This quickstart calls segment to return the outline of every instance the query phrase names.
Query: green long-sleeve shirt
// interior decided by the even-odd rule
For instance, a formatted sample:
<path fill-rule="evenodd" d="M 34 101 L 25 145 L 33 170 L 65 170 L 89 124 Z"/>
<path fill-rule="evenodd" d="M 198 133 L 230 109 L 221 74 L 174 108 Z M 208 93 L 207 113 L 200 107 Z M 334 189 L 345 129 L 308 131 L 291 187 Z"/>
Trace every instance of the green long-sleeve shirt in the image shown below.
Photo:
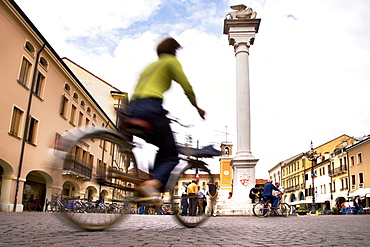
<path fill-rule="evenodd" d="M 139 79 L 138 83 L 132 96 L 131 100 L 137 99 L 148 98 L 159 98 L 163 99 L 163 93 L 167 91 L 170 88 L 172 80 L 178 82 L 181 86 L 192 105 L 196 106 L 196 99 L 191 85 L 183 71 L 181 64 L 175 56 L 168 54 L 160 54 L 158 61 L 151 64 L 143 71 Z"/>

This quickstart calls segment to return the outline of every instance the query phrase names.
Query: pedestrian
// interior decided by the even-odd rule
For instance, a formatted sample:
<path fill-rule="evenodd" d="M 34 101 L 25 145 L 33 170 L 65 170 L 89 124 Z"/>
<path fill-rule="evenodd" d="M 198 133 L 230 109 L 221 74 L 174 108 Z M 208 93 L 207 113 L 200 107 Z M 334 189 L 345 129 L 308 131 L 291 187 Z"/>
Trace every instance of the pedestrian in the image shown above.
<path fill-rule="evenodd" d="M 149 180 L 147 180 L 138 188 L 143 197 L 150 199 L 157 200 L 161 192 L 165 192 L 165 187 L 172 171 L 179 161 L 178 152 L 173 134 L 170 125 L 170 121 L 166 116 L 169 112 L 164 109 L 162 104 L 164 98 L 163 94 L 169 89 L 173 80 L 180 84 L 190 102 L 195 108 L 202 119 L 204 119 L 205 111 L 198 107 L 195 95 L 191 85 L 183 71 L 182 67 L 176 56 L 177 50 L 182 47 L 174 38 L 167 38 L 157 46 L 157 50 L 158 60 L 146 67 L 142 73 L 136 86 L 127 110 L 128 115 L 132 118 L 138 118 L 147 121 L 153 125 L 152 132 L 144 137 L 145 141 L 159 147 L 155 158 L 153 170 Z M 119 114 L 122 119 L 122 128 L 125 128 L 125 114 Z"/>
<path fill-rule="evenodd" d="M 251 189 L 249 194 L 249 198 L 251 199 L 253 204 L 255 203 L 255 199 L 259 197 L 258 190 L 259 185 L 258 187 L 257 183 L 254 187 L 254 188 Z"/>
<path fill-rule="evenodd" d="M 229 194 L 228 199 L 232 199 L 232 192 L 229 192 Z"/>
<path fill-rule="evenodd" d="M 354 200 L 354 204 L 355 210 L 354 214 L 358 214 L 361 215 L 363 211 L 363 208 L 362 201 L 359 195 L 357 195 Z"/>
<path fill-rule="evenodd" d="M 188 185 L 191 183 L 189 182 L 185 182 L 183 188 L 182 186 L 181 196 L 182 210 L 181 215 L 183 216 L 187 216 L 188 214 L 188 197 L 187 193 Z"/>
<path fill-rule="evenodd" d="M 217 216 L 217 201 L 218 191 L 216 185 L 214 185 L 210 179 L 207 183 L 206 196 L 207 200 L 206 215 L 210 216 L 212 214 L 213 216 Z"/>
<path fill-rule="evenodd" d="M 259 201 L 263 201 L 263 197 L 264 187 L 263 185 L 260 185 L 258 189 Z"/>
<path fill-rule="evenodd" d="M 205 198 L 205 192 L 203 188 L 201 188 L 198 184 L 198 213 L 199 215 L 203 214 L 204 211 L 203 206 Z"/>
<path fill-rule="evenodd" d="M 281 201 L 282 197 L 283 192 L 284 194 L 284 186 L 283 188 L 280 184 L 280 182 L 275 182 L 275 187 L 276 187 L 280 190 L 276 192 L 274 192 L 274 195 L 278 197 Z"/>
<path fill-rule="evenodd" d="M 189 198 L 189 216 L 196 216 L 198 201 L 198 189 L 197 182 L 196 180 L 192 180 L 192 183 L 188 186 L 187 193 L 187 194 Z"/>

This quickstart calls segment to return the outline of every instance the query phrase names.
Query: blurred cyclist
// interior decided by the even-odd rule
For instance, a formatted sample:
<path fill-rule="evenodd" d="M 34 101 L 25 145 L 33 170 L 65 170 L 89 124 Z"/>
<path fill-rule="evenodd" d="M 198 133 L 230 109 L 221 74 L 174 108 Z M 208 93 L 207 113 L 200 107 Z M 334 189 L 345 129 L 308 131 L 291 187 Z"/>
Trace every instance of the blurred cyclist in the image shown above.
<path fill-rule="evenodd" d="M 166 116 L 168 111 L 164 109 L 162 105 L 163 99 L 163 93 L 170 88 L 172 80 L 180 84 L 184 91 L 190 102 L 196 109 L 203 120 L 206 112 L 198 107 L 194 93 L 191 85 L 184 73 L 181 65 L 176 56 L 177 49 L 181 48 L 180 44 L 173 38 L 167 38 L 159 44 L 157 48 L 158 60 L 145 68 L 140 77 L 130 101 L 128 109 L 128 113 L 130 117 L 142 119 L 149 122 L 153 125 L 153 134 L 145 138 L 147 142 L 153 144 L 159 148 L 157 152 L 151 177 L 141 185 L 140 190 L 144 197 L 156 197 L 159 191 L 163 192 L 171 172 L 179 161 L 177 148 L 175 144 L 175 140 L 170 127 L 170 121 Z"/>

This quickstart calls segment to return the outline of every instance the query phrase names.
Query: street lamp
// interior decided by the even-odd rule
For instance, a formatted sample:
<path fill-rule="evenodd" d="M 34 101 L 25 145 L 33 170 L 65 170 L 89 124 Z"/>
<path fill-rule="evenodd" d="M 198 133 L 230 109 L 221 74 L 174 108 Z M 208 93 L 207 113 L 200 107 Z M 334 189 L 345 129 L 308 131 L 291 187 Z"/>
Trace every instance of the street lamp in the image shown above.
<path fill-rule="evenodd" d="M 314 180 L 316 176 L 316 175 L 314 171 L 314 164 L 316 163 L 318 156 L 318 155 L 314 149 L 313 148 L 313 144 L 311 140 L 311 148 L 309 152 L 305 153 L 305 155 L 310 162 L 311 160 L 311 170 L 312 188 L 312 201 L 311 210 L 311 214 L 315 214 L 316 212 L 315 195 L 315 189 Z"/>

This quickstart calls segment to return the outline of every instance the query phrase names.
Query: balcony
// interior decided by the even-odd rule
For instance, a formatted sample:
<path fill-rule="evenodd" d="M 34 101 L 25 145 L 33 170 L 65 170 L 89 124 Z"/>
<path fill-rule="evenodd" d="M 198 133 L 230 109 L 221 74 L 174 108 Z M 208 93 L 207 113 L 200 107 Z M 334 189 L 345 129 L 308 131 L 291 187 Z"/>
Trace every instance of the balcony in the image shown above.
<path fill-rule="evenodd" d="M 300 185 L 294 185 L 290 187 L 284 189 L 285 192 L 292 192 L 300 189 Z"/>
<path fill-rule="evenodd" d="M 333 170 L 329 171 L 329 176 L 335 176 L 345 173 L 347 173 L 348 169 L 347 166 L 343 166 L 336 168 Z"/>
<path fill-rule="evenodd" d="M 86 180 L 90 180 L 92 175 L 92 168 L 87 167 L 87 166 L 80 163 L 74 160 L 66 160 L 63 167 L 62 175 L 69 175 L 75 177 L 79 179 Z"/>

